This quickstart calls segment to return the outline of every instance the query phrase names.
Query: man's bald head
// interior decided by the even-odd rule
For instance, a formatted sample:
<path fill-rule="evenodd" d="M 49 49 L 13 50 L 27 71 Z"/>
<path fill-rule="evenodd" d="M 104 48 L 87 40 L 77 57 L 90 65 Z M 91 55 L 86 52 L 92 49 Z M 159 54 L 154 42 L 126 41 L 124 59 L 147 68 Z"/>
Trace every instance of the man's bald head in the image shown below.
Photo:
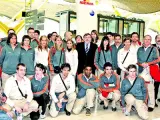
<path fill-rule="evenodd" d="M 72 39 L 72 33 L 70 31 L 66 31 L 68 32 L 65 32 L 64 36 L 66 41 L 70 39 Z"/>

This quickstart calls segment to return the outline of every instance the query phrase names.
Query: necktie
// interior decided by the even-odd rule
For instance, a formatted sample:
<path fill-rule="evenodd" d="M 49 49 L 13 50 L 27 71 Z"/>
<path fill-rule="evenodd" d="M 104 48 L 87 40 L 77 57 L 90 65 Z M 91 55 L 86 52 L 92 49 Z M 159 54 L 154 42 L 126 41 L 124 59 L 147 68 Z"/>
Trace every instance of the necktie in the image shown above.
<path fill-rule="evenodd" d="M 86 47 L 85 52 L 88 53 L 89 49 L 88 48 L 88 44 L 86 44 Z"/>

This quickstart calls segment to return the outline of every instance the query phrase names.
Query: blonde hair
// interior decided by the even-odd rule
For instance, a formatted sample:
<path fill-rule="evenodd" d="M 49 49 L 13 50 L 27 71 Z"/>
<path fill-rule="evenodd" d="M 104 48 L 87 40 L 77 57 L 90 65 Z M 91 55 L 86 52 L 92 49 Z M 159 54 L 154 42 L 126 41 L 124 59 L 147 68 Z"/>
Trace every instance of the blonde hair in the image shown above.
<path fill-rule="evenodd" d="M 40 37 L 40 41 L 38 47 L 38 51 L 40 49 L 42 52 L 42 47 L 41 42 L 44 37 L 47 41 L 47 43 L 45 47 L 46 51 L 48 51 L 48 40 L 47 36 L 44 35 Z"/>
<path fill-rule="evenodd" d="M 56 50 L 62 50 L 63 48 L 63 42 L 59 47 L 56 42 L 55 42 L 54 46 Z M 57 41 L 57 39 L 60 39 L 62 41 L 61 35 L 60 37 L 59 35 L 57 36 L 55 41 Z"/>

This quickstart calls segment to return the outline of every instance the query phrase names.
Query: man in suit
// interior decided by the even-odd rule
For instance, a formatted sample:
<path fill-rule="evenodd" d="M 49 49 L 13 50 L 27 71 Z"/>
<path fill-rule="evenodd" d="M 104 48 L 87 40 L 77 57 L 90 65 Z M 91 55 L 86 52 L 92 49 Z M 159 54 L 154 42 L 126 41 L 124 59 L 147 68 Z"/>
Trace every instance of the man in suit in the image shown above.
<path fill-rule="evenodd" d="M 92 67 L 92 73 L 95 73 L 94 59 L 96 48 L 97 50 L 97 45 L 91 42 L 91 35 L 88 33 L 87 33 L 83 36 L 84 42 L 82 43 L 77 44 L 77 47 L 76 47 L 78 54 L 78 58 L 79 62 L 78 67 L 78 74 L 83 73 L 83 70 L 84 66 L 88 65 Z"/>
<path fill-rule="evenodd" d="M 157 43 L 152 45 L 156 47 L 157 47 L 157 48 L 159 52 L 160 55 L 160 34 L 158 35 L 156 35 L 155 39 L 155 43 Z M 155 81 L 154 83 L 155 91 L 155 101 L 157 99 L 158 93 L 160 82 Z M 158 107 L 157 103 L 155 103 L 155 107 Z M 160 99 L 157 100 L 160 101 Z M 160 62 L 159 65 L 160 67 Z"/>

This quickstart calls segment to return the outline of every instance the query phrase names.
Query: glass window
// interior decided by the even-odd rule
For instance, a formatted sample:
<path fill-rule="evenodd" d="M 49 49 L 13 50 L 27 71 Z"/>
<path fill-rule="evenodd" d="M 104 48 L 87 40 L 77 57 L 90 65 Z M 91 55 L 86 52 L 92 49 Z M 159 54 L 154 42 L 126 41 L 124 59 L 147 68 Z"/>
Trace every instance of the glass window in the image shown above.
<path fill-rule="evenodd" d="M 75 14 L 70 14 L 70 30 L 68 31 L 74 32 L 72 33 L 76 34 L 77 26 L 77 19 Z"/>
<path fill-rule="evenodd" d="M 138 32 L 139 34 L 139 22 L 128 21 L 124 21 L 124 35 L 130 34 L 134 32 Z"/>
<path fill-rule="evenodd" d="M 107 18 L 100 17 L 98 25 L 99 29 L 99 33 L 114 32 L 112 33 L 118 32 L 118 20 L 117 19 Z"/>

